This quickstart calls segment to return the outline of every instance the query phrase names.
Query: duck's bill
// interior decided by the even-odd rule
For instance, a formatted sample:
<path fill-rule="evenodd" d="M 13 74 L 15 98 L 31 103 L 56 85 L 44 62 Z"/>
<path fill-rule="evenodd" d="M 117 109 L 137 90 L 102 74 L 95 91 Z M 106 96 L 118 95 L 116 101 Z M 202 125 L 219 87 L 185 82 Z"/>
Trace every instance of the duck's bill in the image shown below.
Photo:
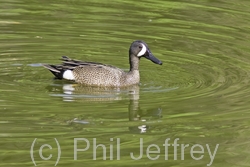
<path fill-rule="evenodd" d="M 150 60 L 154 63 L 157 64 L 162 65 L 162 62 L 158 59 L 149 51 L 148 50 L 148 54 L 144 56 L 146 58 Z"/>

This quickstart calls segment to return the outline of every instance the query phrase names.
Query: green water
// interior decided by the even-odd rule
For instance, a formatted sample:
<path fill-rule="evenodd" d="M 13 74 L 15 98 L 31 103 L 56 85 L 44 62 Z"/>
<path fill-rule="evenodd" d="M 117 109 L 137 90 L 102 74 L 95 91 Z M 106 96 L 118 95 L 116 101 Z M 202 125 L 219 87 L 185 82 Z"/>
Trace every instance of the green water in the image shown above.
<path fill-rule="evenodd" d="M 250 166 L 249 96 L 250 92 L 250 15 L 249 11 L 250 1 L 224 0 L 209 1 L 205 0 L 184 1 L 144 0 L 140 1 L 118 0 L 109 1 L 87 0 L 34 1 L 30 0 L 0 0 L 0 67 L 1 71 L 0 76 L 0 166 L 38 166 L 55 166 L 58 157 L 60 157 L 57 166 L 164 166 L 180 167 L 184 166 L 197 167 L 209 165 L 219 167 L 233 167 Z M 111 90 L 105 89 L 89 88 L 63 81 L 53 80 L 52 74 L 40 65 L 46 63 L 56 64 L 60 63 L 59 58 L 64 55 L 77 59 L 111 64 L 123 69 L 129 69 L 128 58 L 128 49 L 132 41 L 137 39 L 142 39 L 148 44 L 153 54 L 163 62 L 162 66 L 156 65 L 145 59 L 141 59 L 140 65 L 141 83 L 139 87 Z M 74 138 L 82 138 L 86 141 L 78 141 L 77 149 L 85 149 L 89 140 L 89 149 L 85 151 L 79 151 L 74 156 Z M 163 145 L 168 138 L 171 145 L 177 138 L 179 145 L 176 152 L 173 146 L 169 146 L 167 153 Z M 190 154 L 195 143 L 203 147 L 203 153 Z M 94 152 L 94 139 L 99 144 L 106 146 L 106 160 L 103 160 L 103 151 L 100 145 Z M 140 154 L 140 139 L 143 139 L 143 156 L 137 160 L 133 160 L 131 153 L 138 158 Z M 151 160 L 146 153 L 149 144 L 155 144 L 150 150 L 159 153 L 150 153 L 150 157 L 157 159 Z M 213 154 L 217 145 L 218 147 L 212 162 L 207 145 Z M 46 158 L 52 155 L 51 159 L 44 161 L 39 154 L 39 149 L 42 150 L 42 155 Z M 180 146 L 185 144 L 190 144 L 183 152 Z M 30 151 L 34 141 L 33 153 L 34 163 Z M 58 156 L 58 145 L 62 153 Z M 196 147 L 196 151 L 202 151 L 200 147 Z M 192 156 L 200 159 L 196 161 Z M 45 145 L 50 144 L 52 149 Z"/>

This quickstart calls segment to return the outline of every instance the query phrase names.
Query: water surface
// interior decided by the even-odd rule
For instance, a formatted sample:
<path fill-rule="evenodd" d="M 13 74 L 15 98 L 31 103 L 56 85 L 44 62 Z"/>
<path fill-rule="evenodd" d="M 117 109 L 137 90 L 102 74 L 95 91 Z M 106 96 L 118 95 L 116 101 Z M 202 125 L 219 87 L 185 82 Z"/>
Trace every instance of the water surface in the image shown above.
<path fill-rule="evenodd" d="M 249 8 L 250 2 L 246 0 L 188 1 L 140 1 L 116 0 L 108 2 L 94 0 L 90 1 L 70 0 L 53 1 L 7 0 L 0 0 L 0 54 L 1 58 L 0 117 L 0 153 L 2 166 L 34 166 L 30 156 L 31 143 L 37 138 L 34 147 L 34 159 L 37 166 L 54 166 L 58 156 L 58 152 L 55 137 L 61 146 L 61 154 L 58 166 L 193 166 L 245 166 L 249 166 L 249 106 L 249 75 L 250 51 L 249 47 L 250 35 L 250 19 Z M 100 89 L 86 87 L 69 82 L 54 80 L 52 74 L 41 66 L 42 63 L 60 64 L 59 58 L 64 55 L 77 59 L 111 64 L 126 70 L 129 70 L 128 57 L 128 49 L 132 41 L 138 39 L 142 39 L 148 44 L 153 54 L 163 62 L 162 66 L 156 65 L 145 59 L 140 61 L 141 82 L 140 86 L 127 89 Z M 90 148 L 86 151 L 78 152 L 77 160 L 74 160 L 74 138 L 84 138 L 90 142 Z M 170 146 L 167 154 L 163 145 L 168 137 L 171 145 L 177 137 L 179 144 L 189 144 L 182 156 L 180 146 L 177 150 L 177 156 L 175 158 L 174 147 Z M 146 149 L 151 143 L 160 147 L 160 153 L 149 154 L 153 157 L 160 155 L 156 160 L 151 160 L 146 154 Z M 196 158 L 205 155 L 199 160 L 194 160 L 190 154 L 191 146 L 198 144 L 204 147 L 204 154 L 194 154 Z M 103 153 L 101 147 L 97 148 L 95 161 L 93 150 L 95 138 L 97 144 L 104 144 L 107 148 L 107 160 L 103 160 Z M 43 147 L 43 157 L 53 155 L 50 160 L 44 161 L 39 156 L 39 148 L 44 144 L 49 144 L 54 148 Z M 140 139 L 143 139 L 143 156 L 138 160 L 133 160 L 130 153 L 134 153 L 135 158 L 140 155 Z M 210 146 L 211 152 L 219 144 L 214 160 L 211 160 L 206 144 Z M 86 142 L 79 141 L 78 146 L 82 149 L 86 147 Z M 117 142 L 120 148 L 117 152 Z"/>

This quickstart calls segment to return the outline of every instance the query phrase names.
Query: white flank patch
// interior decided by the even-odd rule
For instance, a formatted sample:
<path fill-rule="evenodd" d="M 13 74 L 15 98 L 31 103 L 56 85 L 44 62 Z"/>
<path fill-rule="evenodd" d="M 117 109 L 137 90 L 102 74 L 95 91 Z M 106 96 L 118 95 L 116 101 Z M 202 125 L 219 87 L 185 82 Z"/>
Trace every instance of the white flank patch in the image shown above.
<path fill-rule="evenodd" d="M 63 74 L 63 78 L 69 80 L 75 80 L 75 78 L 72 71 L 70 70 L 66 70 Z"/>
<path fill-rule="evenodd" d="M 142 43 L 142 47 L 141 51 L 136 55 L 139 57 L 145 54 L 147 49 L 146 50 L 146 46 L 143 44 Z"/>

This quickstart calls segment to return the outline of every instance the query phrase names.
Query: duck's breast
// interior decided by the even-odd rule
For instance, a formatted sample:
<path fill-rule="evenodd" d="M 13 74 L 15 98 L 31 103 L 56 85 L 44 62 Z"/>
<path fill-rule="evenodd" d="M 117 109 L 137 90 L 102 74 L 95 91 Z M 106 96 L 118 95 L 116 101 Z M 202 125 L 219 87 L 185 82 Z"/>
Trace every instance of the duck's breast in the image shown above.
<path fill-rule="evenodd" d="M 131 71 L 127 73 L 123 74 L 123 77 L 121 77 L 121 86 L 127 86 L 132 85 L 139 84 L 140 80 L 140 77 L 139 70 L 134 70 L 132 71 Z"/>

